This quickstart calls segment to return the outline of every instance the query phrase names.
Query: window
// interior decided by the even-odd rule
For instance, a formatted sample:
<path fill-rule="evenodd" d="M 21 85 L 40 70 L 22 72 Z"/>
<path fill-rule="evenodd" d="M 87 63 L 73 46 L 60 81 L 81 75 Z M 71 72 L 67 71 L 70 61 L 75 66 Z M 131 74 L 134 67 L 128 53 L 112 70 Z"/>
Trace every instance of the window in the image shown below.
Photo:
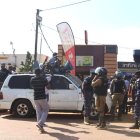
<path fill-rule="evenodd" d="M 106 53 L 113 53 L 117 54 L 117 45 L 106 45 Z"/>
<path fill-rule="evenodd" d="M 23 76 L 25 75 L 21 76 L 15 76 L 11 77 L 11 78 L 8 84 L 9 88 L 14 89 L 24 89 L 28 88 L 30 78 L 31 77 L 27 75 Z"/>
<path fill-rule="evenodd" d="M 69 84 L 71 84 L 70 81 L 69 82 L 66 78 L 59 76 L 54 76 L 51 81 L 50 83 L 51 87 L 51 89 L 69 89 Z"/>

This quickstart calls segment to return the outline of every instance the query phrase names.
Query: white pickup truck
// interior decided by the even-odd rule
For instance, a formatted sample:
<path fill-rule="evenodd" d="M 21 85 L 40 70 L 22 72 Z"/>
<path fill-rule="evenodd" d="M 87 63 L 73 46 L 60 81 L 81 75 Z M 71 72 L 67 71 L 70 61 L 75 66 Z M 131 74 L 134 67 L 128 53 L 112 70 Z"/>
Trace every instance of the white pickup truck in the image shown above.
<path fill-rule="evenodd" d="M 30 84 L 30 79 L 35 75 L 33 74 L 19 74 L 15 75 L 9 75 L 6 79 L 1 89 L 0 96 L 0 109 L 3 109 L 10 110 L 10 114 L 11 113 L 18 117 L 29 117 L 33 114 L 35 106 L 34 103 L 33 96 L 33 92 L 34 92 Z M 56 73 L 50 83 L 51 87 L 49 97 L 50 111 L 55 111 L 62 112 L 60 111 L 66 112 L 64 111 L 75 112 L 81 112 L 81 114 L 84 110 L 84 106 L 83 97 L 82 93 L 81 88 L 82 81 L 80 80 L 76 77 L 71 74 L 67 73 L 69 74 L 61 75 L 56 75 Z M 106 98 L 106 107 L 105 111 L 107 112 L 111 107 L 111 99 L 109 95 Z M 94 104 L 92 107 L 91 117 L 94 118 L 98 118 L 98 114 L 95 109 L 93 109 Z"/>

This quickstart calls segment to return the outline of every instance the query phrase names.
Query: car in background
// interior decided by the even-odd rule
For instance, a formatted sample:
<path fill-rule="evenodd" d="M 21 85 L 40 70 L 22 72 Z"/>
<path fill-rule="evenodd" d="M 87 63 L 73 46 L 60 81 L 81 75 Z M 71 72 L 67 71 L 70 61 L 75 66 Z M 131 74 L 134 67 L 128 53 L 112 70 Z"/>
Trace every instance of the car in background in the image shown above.
<path fill-rule="evenodd" d="M 15 75 L 9 75 L 6 79 L 2 87 L 0 94 L 0 109 L 3 109 L 10 110 L 10 113 L 13 114 L 18 117 L 29 117 L 33 114 L 35 107 L 33 94 L 34 92 L 30 83 L 31 78 L 35 76 L 34 74 L 19 74 Z M 51 87 L 49 95 L 49 99 L 50 111 L 65 112 L 79 112 L 83 113 L 84 109 L 84 104 L 82 91 L 81 89 L 82 81 L 78 79 L 78 78 L 69 73 L 65 73 L 67 74 L 61 75 L 54 74 L 54 76 L 50 83 Z M 107 95 L 106 100 L 106 105 L 105 112 L 107 112 L 111 107 L 111 100 L 110 95 Z M 93 118 L 93 119 L 98 117 L 98 114 L 95 108 L 94 103 L 92 106 L 91 118 Z M 45 75 L 49 77 L 49 74 Z"/>

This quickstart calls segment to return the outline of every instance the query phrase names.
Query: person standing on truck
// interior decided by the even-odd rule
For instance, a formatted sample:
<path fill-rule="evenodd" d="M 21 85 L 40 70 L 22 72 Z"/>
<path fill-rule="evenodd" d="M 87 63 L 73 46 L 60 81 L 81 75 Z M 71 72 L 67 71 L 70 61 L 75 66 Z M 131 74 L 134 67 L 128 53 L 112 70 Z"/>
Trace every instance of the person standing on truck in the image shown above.
<path fill-rule="evenodd" d="M 95 72 L 91 71 L 93 72 L 90 72 L 90 76 L 85 78 L 82 84 L 82 88 L 84 97 L 84 123 L 85 125 L 89 125 L 89 117 L 91 109 L 91 105 L 93 98 L 93 89 L 91 85 L 92 81 L 95 76 Z"/>
<path fill-rule="evenodd" d="M 97 129 L 99 130 L 103 130 L 107 129 L 106 124 L 104 113 L 105 109 L 106 100 L 108 85 L 107 73 L 107 69 L 104 67 L 98 67 L 97 69 L 96 67 L 95 73 L 96 75 L 93 80 L 91 86 L 92 84 L 94 95 L 95 93 L 95 105 L 97 110 L 99 114 L 99 124 L 97 124 Z"/>
<path fill-rule="evenodd" d="M 35 68 L 35 72 L 36 76 L 32 78 L 31 79 L 31 84 L 34 90 L 34 101 L 36 110 L 37 118 L 37 122 L 38 124 L 36 125 L 40 130 L 42 132 L 44 131 L 43 126 L 45 122 L 48 115 L 49 110 L 49 106 L 45 92 L 45 87 L 49 88 L 47 87 L 48 85 L 48 80 L 47 82 L 46 77 L 42 76 L 41 75 L 41 71 L 38 67 L 36 70 Z"/>
<path fill-rule="evenodd" d="M 126 93 L 127 88 L 124 80 L 122 80 L 122 72 L 120 71 L 116 71 L 115 74 L 116 79 L 114 79 L 111 83 L 110 90 L 112 97 L 112 101 L 111 112 L 111 116 L 110 121 L 114 121 L 115 112 L 115 108 L 118 100 L 119 105 L 119 109 L 118 118 L 119 121 L 122 121 L 121 117 L 122 113 L 123 105 L 124 96 Z"/>
<path fill-rule="evenodd" d="M 0 90 L 5 80 L 10 73 L 11 75 L 11 72 L 5 68 L 5 63 L 3 63 L 1 64 L 0 77 Z"/>

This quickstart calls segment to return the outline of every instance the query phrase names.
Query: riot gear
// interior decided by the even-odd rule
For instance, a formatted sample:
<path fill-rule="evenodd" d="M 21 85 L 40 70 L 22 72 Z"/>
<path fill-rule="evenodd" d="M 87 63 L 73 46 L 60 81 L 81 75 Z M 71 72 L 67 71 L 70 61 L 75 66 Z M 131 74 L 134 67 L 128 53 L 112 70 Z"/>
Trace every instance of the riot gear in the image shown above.
<path fill-rule="evenodd" d="M 99 76 L 106 76 L 108 72 L 106 68 L 104 67 L 98 67 L 97 69 L 96 67 L 95 74 L 97 74 Z"/>
<path fill-rule="evenodd" d="M 58 55 L 55 51 L 53 54 L 53 57 L 56 57 Z"/>
<path fill-rule="evenodd" d="M 115 74 L 116 78 L 120 78 L 120 80 L 123 76 L 121 71 L 116 71 Z"/>

